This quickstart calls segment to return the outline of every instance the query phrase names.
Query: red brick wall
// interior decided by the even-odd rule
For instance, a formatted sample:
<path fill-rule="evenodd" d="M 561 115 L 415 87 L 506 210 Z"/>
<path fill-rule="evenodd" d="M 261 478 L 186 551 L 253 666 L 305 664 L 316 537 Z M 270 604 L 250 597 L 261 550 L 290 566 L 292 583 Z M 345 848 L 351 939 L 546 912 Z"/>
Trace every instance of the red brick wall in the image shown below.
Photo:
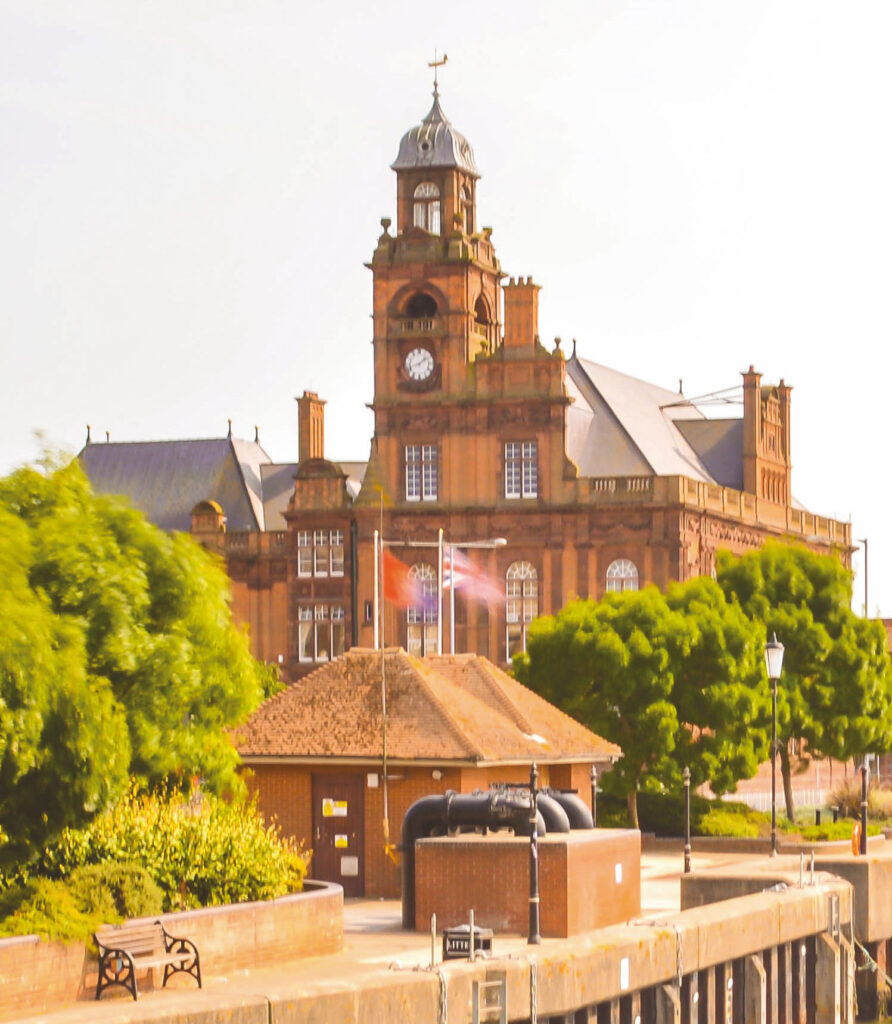
<path fill-rule="evenodd" d="M 439 929 L 466 923 L 473 907 L 477 924 L 497 932 L 527 934 L 529 916 L 529 841 L 518 837 L 470 836 L 424 839 L 416 844 L 416 929 L 428 930 L 432 913 L 436 913 Z M 627 920 L 640 914 L 640 833 L 630 830 L 578 830 L 566 835 L 543 836 L 539 842 L 541 935 L 552 937 L 566 937 Z"/>
<path fill-rule="evenodd" d="M 321 886 L 273 901 L 248 903 L 163 915 L 162 919 L 171 934 L 192 939 L 198 948 L 203 975 L 224 973 L 231 970 L 268 966 L 271 961 L 286 962 L 316 955 L 339 952 L 343 946 L 343 894 L 338 886 Z M 20 938 L 0 939 L 0 1020 L 41 1012 L 70 1002 L 95 999 L 96 956 L 87 953 L 84 943 L 64 945 L 39 941 L 34 935 Z M 152 971 L 137 972 L 137 984 L 141 992 L 153 988 Z M 195 985 L 192 978 L 175 975 L 169 984 L 187 987 Z"/>
<path fill-rule="evenodd" d="M 266 821 L 277 820 L 284 834 L 303 842 L 306 849 L 312 849 L 312 806 L 311 775 L 308 769 L 301 766 L 255 765 L 244 775 L 250 793 L 258 795 L 258 805 Z M 312 876 L 312 863 L 309 870 Z"/>
<path fill-rule="evenodd" d="M 58 943 L 40 942 L 35 935 L 0 940 L 0 1020 L 22 1015 L 30 1011 L 39 1012 L 76 999 L 83 974 L 90 961 L 82 942 L 67 946 Z"/>

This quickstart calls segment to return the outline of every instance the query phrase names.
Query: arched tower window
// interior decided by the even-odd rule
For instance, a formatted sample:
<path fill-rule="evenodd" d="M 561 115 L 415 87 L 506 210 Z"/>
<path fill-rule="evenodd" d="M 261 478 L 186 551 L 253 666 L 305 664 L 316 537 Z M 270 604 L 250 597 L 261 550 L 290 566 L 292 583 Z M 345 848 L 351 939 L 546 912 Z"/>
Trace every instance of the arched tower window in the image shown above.
<path fill-rule="evenodd" d="M 490 323 L 490 317 L 488 308 L 485 300 L 481 294 L 478 298 L 475 304 L 474 311 L 475 321 L 478 326 L 484 328 L 488 327 Z M 485 334 L 485 331 L 480 332 Z"/>
<path fill-rule="evenodd" d="M 407 652 L 418 657 L 438 653 L 438 584 L 436 571 L 431 565 L 421 563 L 413 565 L 409 571 L 409 579 L 420 581 L 424 604 L 420 606 L 408 606 L 407 611 Z"/>
<path fill-rule="evenodd" d="M 405 314 L 410 317 L 415 318 L 433 318 L 437 313 L 437 304 L 433 297 L 424 292 L 416 292 L 409 299 L 405 307 Z"/>
<path fill-rule="evenodd" d="M 473 234 L 474 230 L 474 213 L 473 200 L 469 191 L 464 185 L 460 190 L 460 197 L 461 211 L 463 218 L 464 231 L 469 234 Z"/>
<path fill-rule="evenodd" d="M 414 193 L 413 225 L 434 234 L 440 234 L 441 209 L 439 188 L 433 182 L 423 182 L 417 186 Z"/>
<path fill-rule="evenodd" d="M 635 591 L 639 589 L 639 576 L 637 567 L 633 562 L 627 559 L 617 559 L 608 566 L 606 577 L 606 588 L 608 592 Z"/>
<path fill-rule="evenodd" d="M 526 650 L 528 624 L 538 615 L 538 578 L 536 569 L 529 562 L 519 561 L 511 564 L 506 573 L 506 639 L 507 659 L 510 660 L 514 654 Z"/>

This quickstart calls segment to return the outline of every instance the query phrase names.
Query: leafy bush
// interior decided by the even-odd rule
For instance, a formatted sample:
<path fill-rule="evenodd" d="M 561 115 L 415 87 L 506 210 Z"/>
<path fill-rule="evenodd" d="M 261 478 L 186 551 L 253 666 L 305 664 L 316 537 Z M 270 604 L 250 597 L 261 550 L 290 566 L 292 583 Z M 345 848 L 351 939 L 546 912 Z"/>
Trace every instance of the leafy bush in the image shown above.
<path fill-rule="evenodd" d="M 67 942 L 86 939 L 108 919 L 102 912 L 86 906 L 64 881 L 41 878 L 32 880 L 22 885 L 11 887 L 0 893 L 0 935 L 7 936 L 36 934 L 47 939 Z"/>
<path fill-rule="evenodd" d="M 163 907 L 163 894 L 146 869 L 138 865 L 106 863 L 88 865 L 75 869 L 67 880 L 68 888 L 84 907 L 103 915 L 106 922 L 129 918 L 146 917 L 159 914 Z"/>
<path fill-rule="evenodd" d="M 736 808 L 740 805 L 732 805 L 729 810 L 715 805 L 701 818 L 698 824 L 697 834 L 705 836 L 717 836 L 741 838 L 757 838 L 761 832 L 759 824 L 748 816 L 743 814 Z"/>
<path fill-rule="evenodd" d="M 847 818 L 835 822 L 831 821 L 820 825 L 812 825 L 799 828 L 798 831 L 804 840 L 810 842 L 825 841 L 850 840 L 853 832 L 853 822 Z M 879 825 L 868 822 L 868 835 L 874 835 L 879 834 L 881 830 Z"/>
<path fill-rule="evenodd" d="M 185 803 L 177 796 L 138 795 L 131 792 L 109 811 L 98 817 L 85 829 L 66 829 L 55 843 L 47 847 L 30 872 L 33 877 L 65 878 L 88 865 L 130 864 L 142 866 L 162 891 L 164 911 L 272 898 L 301 889 L 310 856 L 281 835 L 277 826 L 264 824 L 254 800 L 240 799 L 228 802 L 204 794 L 197 802 Z"/>

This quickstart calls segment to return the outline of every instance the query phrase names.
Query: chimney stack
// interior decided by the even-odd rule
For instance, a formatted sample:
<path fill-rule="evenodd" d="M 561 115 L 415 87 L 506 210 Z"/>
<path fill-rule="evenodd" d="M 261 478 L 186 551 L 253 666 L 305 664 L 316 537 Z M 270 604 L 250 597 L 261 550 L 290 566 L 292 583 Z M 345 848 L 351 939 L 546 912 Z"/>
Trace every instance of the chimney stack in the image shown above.
<path fill-rule="evenodd" d="M 303 462 L 308 459 L 324 459 L 324 403 L 315 392 L 306 391 L 298 400 L 299 462 Z"/>
<path fill-rule="evenodd" d="M 503 287 L 504 295 L 504 303 L 505 325 L 504 342 L 506 349 L 534 348 L 538 337 L 538 292 L 540 287 L 533 282 L 532 277 L 512 279 Z"/>

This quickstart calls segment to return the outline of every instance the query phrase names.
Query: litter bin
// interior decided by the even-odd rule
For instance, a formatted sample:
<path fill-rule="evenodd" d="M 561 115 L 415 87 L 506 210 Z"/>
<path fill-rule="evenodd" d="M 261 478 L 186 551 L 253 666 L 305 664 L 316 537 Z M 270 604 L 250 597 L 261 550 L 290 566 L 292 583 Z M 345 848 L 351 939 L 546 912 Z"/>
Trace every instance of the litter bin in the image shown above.
<path fill-rule="evenodd" d="M 443 929 L 443 945 L 442 956 L 443 960 L 456 959 L 465 959 L 470 957 L 470 942 L 471 932 L 468 923 L 457 927 Z M 474 952 L 489 956 L 492 951 L 493 930 L 474 926 Z"/>

